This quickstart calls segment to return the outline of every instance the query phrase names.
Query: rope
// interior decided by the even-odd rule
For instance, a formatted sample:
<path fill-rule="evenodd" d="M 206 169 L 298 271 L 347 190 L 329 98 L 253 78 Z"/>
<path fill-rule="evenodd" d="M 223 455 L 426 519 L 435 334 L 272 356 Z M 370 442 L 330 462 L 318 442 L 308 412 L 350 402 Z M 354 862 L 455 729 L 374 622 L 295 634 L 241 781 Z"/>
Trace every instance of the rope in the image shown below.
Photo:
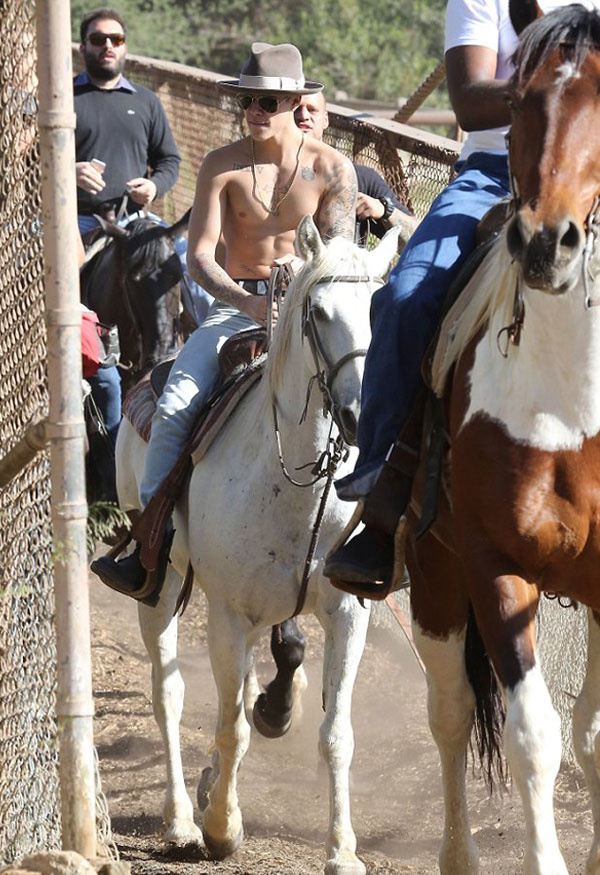
<path fill-rule="evenodd" d="M 385 601 L 392 614 L 396 620 L 408 643 L 423 673 L 426 674 L 425 666 L 416 648 L 412 634 L 411 626 L 404 612 L 392 594 L 390 594 L 386 597 Z"/>
<path fill-rule="evenodd" d="M 403 123 L 407 123 L 416 110 L 444 79 L 446 75 L 445 66 L 445 62 L 443 59 L 432 73 L 428 76 L 415 92 L 408 98 L 404 104 L 393 117 L 393 121 Z"/>

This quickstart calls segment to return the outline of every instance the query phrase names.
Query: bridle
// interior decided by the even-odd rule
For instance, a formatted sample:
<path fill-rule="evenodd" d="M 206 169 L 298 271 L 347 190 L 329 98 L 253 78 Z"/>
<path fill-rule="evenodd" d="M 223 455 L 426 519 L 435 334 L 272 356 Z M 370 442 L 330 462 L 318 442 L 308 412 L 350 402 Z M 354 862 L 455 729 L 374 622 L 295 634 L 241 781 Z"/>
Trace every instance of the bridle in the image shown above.
<path fill-rule="evenodd" d="M 600 195 L 597 195 L 586 220 L 586 239 L 582 259 L 582 271 L 585 306 L 589 309 L 600 304 L 600 298 L 593 299 L 590 292 L 590 284 L 594 283 L 600 271 L 598 245 L 600 234 Z"/>
<path fill-rule="evenodd" d="M 332 394 L 333 383 L 344 365 L 355 358 L 364 358 L 368 350 L 363 348 L 352 350 L 333 362 L 323 343 L 314 314 L 310 293 L 304 298 L 301 324 L 302 336 L 307 338 L 315 365 L 315 372 L 311 377 L 307 385 L 306 400 L 299 424 L 305 421 L 314 384 L 320 389 L 323 401 L 323 414 L 330 417 L 330 422 L 326 448 L 315 462 L 296 467 L 297 471 L 310 466 L 314 479 L 304 483 L 295 480 L 286 467 L 283 457 L 281 438 L 278 420 L 276 398 L 272 404 L 274 426 L 281 469 L 287 480 L 293 485 L 308 488 L 329 475 L 331 460 L 336 453 L 335 446 L 345 447 L 346 443 L 342 436 L 343 430 L 338 418 L 338 410 Z M 338 283 L 374 283 L 383 284 L 383 278 L 364 275 L 357 276 L 343 275 L 322 277 L 314 285 Z M 339 434 L 334 441 L 332 434 L 333 424 L 337 425 Z"/>
<path fill-rule="evenodd" d="M 591 288 L 600 272 L 600 253 L 599 249 L 600 231 L 600 194 L 595 197 L 584 223 L 586 238 L 582 253 L 581 266 L 585 310 L 600 306 L 600 298 L 593 298 L 591 294 Z M 505 359 L 508 354 L 509 345 L 518 346 L 525 316 L 525 306 L 521 286 L 520 277 L 517 277 L 513 303 L 513 321 L 499 331 L 496 339 L 499 351 Z M 508 221 L 512 220 L 521 207 L 522 203 L 518 184 L 513 171 L 509 167 L 509 176 L 511 188 L 510 214 Z M 510 130 L 505 137 L 510 156 Z M 501 344 L 501 339 L 505 334 L 507 339 L 505 345 Z"/>
<path fill-rule="evenodd" d="M 310 466 L 313 479 L 305 483 L 295 480 L 285 465 L 275 399 L 272 404 L 275 434 L 280 465 L 283 475 L 292 485 L 303 488 L 314 486 L 320 479 L 326 479 L 312 531 L 296 606 L 292 617 L 298 616 L 304 606 L 312 562 L 316 548 L 321 525 L 334 477 L 340 462 L 348 457 L 349 450 L 343 437 L 341 427 L 336 417 L 337 411 L 332 394 L 333 384 L 342 367 L 349 361 L 367 356 L 367 349 L 356 349 L 345 354 L 335 361 L 331 360 L 320 336 L 309 293 L 304 299 L 302 317 L 302 336 L 307 338 L 317 372 L 308 380 L 306 400 L 299 424 L 305 420 L 314 383 L 318 384 L 323 400 L 323 412 L 330 420 L 326 446 L 316 461 L 299 466 L 296 471 Z M 314 283 L 319 285 L 343 282 L 348 283 L 384 283 L 380 277 L 339 275 L 323 277 Z M 334 439 L 332 434 L 334 423 L 338 426 L 338 434 Z"/>

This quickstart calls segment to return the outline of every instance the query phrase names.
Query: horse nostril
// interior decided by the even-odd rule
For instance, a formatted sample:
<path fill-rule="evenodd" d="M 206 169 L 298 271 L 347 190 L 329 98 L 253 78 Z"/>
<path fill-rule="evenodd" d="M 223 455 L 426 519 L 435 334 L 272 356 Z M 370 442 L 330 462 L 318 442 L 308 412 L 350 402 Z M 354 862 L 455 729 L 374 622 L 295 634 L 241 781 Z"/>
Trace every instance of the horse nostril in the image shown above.
<path fill-rule="evenodd" d="M 508 225 L 506 240 L 508 249 L 513 258 L 521 256 L 528 241 L 530 234 L 525 235 L 525 229 L 520 215 L 516 215 Z"/>
<path fill-rule="evenodd" d="M 354 410 L 350 407 L 342 407 L 339 412 L 340 426 L 342 430 L 344 439 L 353 446 L 356 442 L 358 424 L 358 420 Z"/>
<path fill-rule="evenodd" d="M 581 244 L 581 235 L 579 229 L 575 223 L 565 219 L 566 229 L 559 238 L 559 246 L 564 249 L 574 250 L 578 250 Z"/>

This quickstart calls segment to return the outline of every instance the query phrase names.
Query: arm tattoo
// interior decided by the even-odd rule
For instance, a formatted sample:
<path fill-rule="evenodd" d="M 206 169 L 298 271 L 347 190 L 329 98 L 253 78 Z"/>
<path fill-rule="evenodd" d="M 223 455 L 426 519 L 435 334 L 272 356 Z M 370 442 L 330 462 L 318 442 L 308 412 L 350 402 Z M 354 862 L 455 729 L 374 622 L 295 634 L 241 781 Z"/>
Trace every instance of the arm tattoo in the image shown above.
<path fill-rule="evenodd" d="M 213 257 L 205 253 L 201 253 L 191 259 L 191 277 L 216 298 L 224 303 L 239 309 L 241 300 L 246 294 L 240 288 L 229 276 L 224 269 L 219 266 Z"/>
<path fill-rule="evenodd" d="M 336 162 L 330 171 L 325 172 L 327 187 L 319 212 L 317 224 L 323 240 L 331 239 L 336 236 L 342 236 L 350 239 L 354 238 L 355 227 L 357 188 L 356 176 L 353 167 L 350 173 L 346 164 L 341 162 Z"/>

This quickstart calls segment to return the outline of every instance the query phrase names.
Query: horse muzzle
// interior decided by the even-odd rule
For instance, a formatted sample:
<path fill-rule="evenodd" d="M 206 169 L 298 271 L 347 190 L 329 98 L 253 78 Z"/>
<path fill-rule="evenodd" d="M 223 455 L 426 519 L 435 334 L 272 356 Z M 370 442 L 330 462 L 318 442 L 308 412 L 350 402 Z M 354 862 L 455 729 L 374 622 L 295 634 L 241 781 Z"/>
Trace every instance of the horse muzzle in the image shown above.
<path fill-rule="evenodd" d="M 346 444 L 350 446 L 355 446 L 357 442 L 359 404 L 355 405 L 344 405 L 342 406 L 334 405 L 333 416 L 337 426 Z"/>
<path fill-rule="evenodd" d="M 553 295 L 563 294 L 571 289 L 577 281 L 580 274 L 585 239 L 583 230 L 573 218 L 566 216 L 555 223 L 534 223 L 534 215 L 521 210 L 511 221 L 507 230 L 507 244 L 510 254 L 521 266 L 524 280 L 528 287 Z"/>

